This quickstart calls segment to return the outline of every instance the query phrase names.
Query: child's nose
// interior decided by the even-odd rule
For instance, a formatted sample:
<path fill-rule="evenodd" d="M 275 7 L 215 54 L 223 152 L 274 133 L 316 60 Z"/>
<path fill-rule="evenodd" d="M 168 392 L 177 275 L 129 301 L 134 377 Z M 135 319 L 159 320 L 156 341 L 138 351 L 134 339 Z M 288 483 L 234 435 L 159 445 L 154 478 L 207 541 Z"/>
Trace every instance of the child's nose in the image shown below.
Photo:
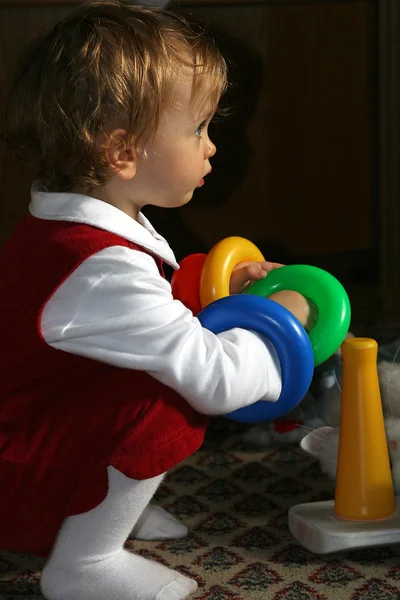
<path fill-rule="evenodd" d="M 216 152 L 216 147 L 210 139 L 208 142 L 206 153 L 206 158 L 208 159 L 214 156 Z"/>

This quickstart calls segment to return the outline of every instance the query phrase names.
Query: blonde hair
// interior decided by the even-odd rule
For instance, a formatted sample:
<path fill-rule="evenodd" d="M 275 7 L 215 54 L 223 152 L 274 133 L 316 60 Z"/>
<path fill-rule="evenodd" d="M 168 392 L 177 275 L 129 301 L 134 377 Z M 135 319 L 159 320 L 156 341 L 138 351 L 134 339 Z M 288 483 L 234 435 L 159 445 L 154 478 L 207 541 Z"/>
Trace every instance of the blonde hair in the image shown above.
<path fill-rule="evenodd" d="M 154 135 L 164 110 L 168 109 L 173 101 L 177 77 L 183 68 L 189 67 L 194 74 L 192 94 L 194 100 L 206 103 L 216 109 L 227 82 L 226 65 L 216 46 L 205 38 L 204 33 L 195 33 L 184 19 L 162 10 L 143 8 L 124 1 L 110 0 L 88 2 L 62 21 L 30 50 L 5 103 L 2 125 L 2 138 L 20 160 L 33 160 L 38 162 L 38 180 L 50 191 L 67 191 L 102 185 L 110 178 L 110 172 L 99 139 L 109 123 L 125 123 L 130 142 L 136 150 L 139 141 L 145 142 Z"/>

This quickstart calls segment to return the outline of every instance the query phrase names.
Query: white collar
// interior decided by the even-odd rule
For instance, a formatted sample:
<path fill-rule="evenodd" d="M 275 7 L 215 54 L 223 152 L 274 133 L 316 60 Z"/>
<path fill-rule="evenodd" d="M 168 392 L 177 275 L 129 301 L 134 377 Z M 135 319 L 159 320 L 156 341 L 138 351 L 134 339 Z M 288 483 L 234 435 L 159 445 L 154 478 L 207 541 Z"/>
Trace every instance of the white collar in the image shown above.
<path fill-rule="evenodd" d="M 157 233 L 149 221 L 143 214 L 139 212 L 138 221 L 133 219 L 119 209 L 105 202 L 86 195 L 70 193 L 51 193 L 32 187 L 31 194 L 31 202 L 29 208 L 30 213 L 37 218 L 49 220 L 69 221 L 86 224 L 111 232 L 139 245 L 160 258 L 175 269 L 179 268 L 173 252 L 168 243 L 162 236 Z"/>

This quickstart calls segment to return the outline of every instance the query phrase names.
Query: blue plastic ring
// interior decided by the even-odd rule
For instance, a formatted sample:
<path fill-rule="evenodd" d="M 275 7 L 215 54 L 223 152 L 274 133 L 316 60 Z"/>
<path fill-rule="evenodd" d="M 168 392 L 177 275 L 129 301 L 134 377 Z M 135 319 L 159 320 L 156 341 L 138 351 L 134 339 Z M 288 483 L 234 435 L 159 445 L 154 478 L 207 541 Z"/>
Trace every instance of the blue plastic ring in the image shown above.
<path fill-rule="evenodd" d="M 250 406 L 239 409 L 225 416 L 230 420 L 245 423 L 254 423 L 274 420 L 285 415 L 298 405 L 308 391 L 314 371 L 314 359 L 312 346 L 309 338 L 305 330 L 297 319 L 287 309 L 275 302 L 264 297 L 247 295 L 234 295 L 215 300 L 197 315 L 203 326 L 216 334 L 236 327 L 255 331 L 269 339 L 275 347 L 280 361 L 282 376 L 282 392 L 277 402 L 259 401 Z"/>

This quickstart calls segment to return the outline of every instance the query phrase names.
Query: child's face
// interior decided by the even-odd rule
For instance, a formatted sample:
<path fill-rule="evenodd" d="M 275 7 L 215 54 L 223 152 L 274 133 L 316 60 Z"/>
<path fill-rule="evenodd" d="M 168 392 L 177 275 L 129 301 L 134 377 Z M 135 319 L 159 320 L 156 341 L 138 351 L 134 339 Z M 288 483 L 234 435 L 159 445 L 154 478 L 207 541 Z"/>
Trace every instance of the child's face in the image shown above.
<path fill-rule="evenodd" d="M 146 157 L 142 156 L 139 160 L 136 174 L 131 181 L 129 193 L 131 199 L 138 208 L 147 205 L 154 205 L 162 207 L 179 207 L 189 202 L 195 189 L 204 183 L 204 177 L 211 171 L 210 158 L 216 153 L 216 148 L 208 136 L 208 125 L 213 113 L 208 110 L 201 112 L 192 105 L 191 98 L 191 83 L 188 79 L 181 82 L 178 89 L 174 107 L 163 115 L 154 139 L 145 147 Z"/>

